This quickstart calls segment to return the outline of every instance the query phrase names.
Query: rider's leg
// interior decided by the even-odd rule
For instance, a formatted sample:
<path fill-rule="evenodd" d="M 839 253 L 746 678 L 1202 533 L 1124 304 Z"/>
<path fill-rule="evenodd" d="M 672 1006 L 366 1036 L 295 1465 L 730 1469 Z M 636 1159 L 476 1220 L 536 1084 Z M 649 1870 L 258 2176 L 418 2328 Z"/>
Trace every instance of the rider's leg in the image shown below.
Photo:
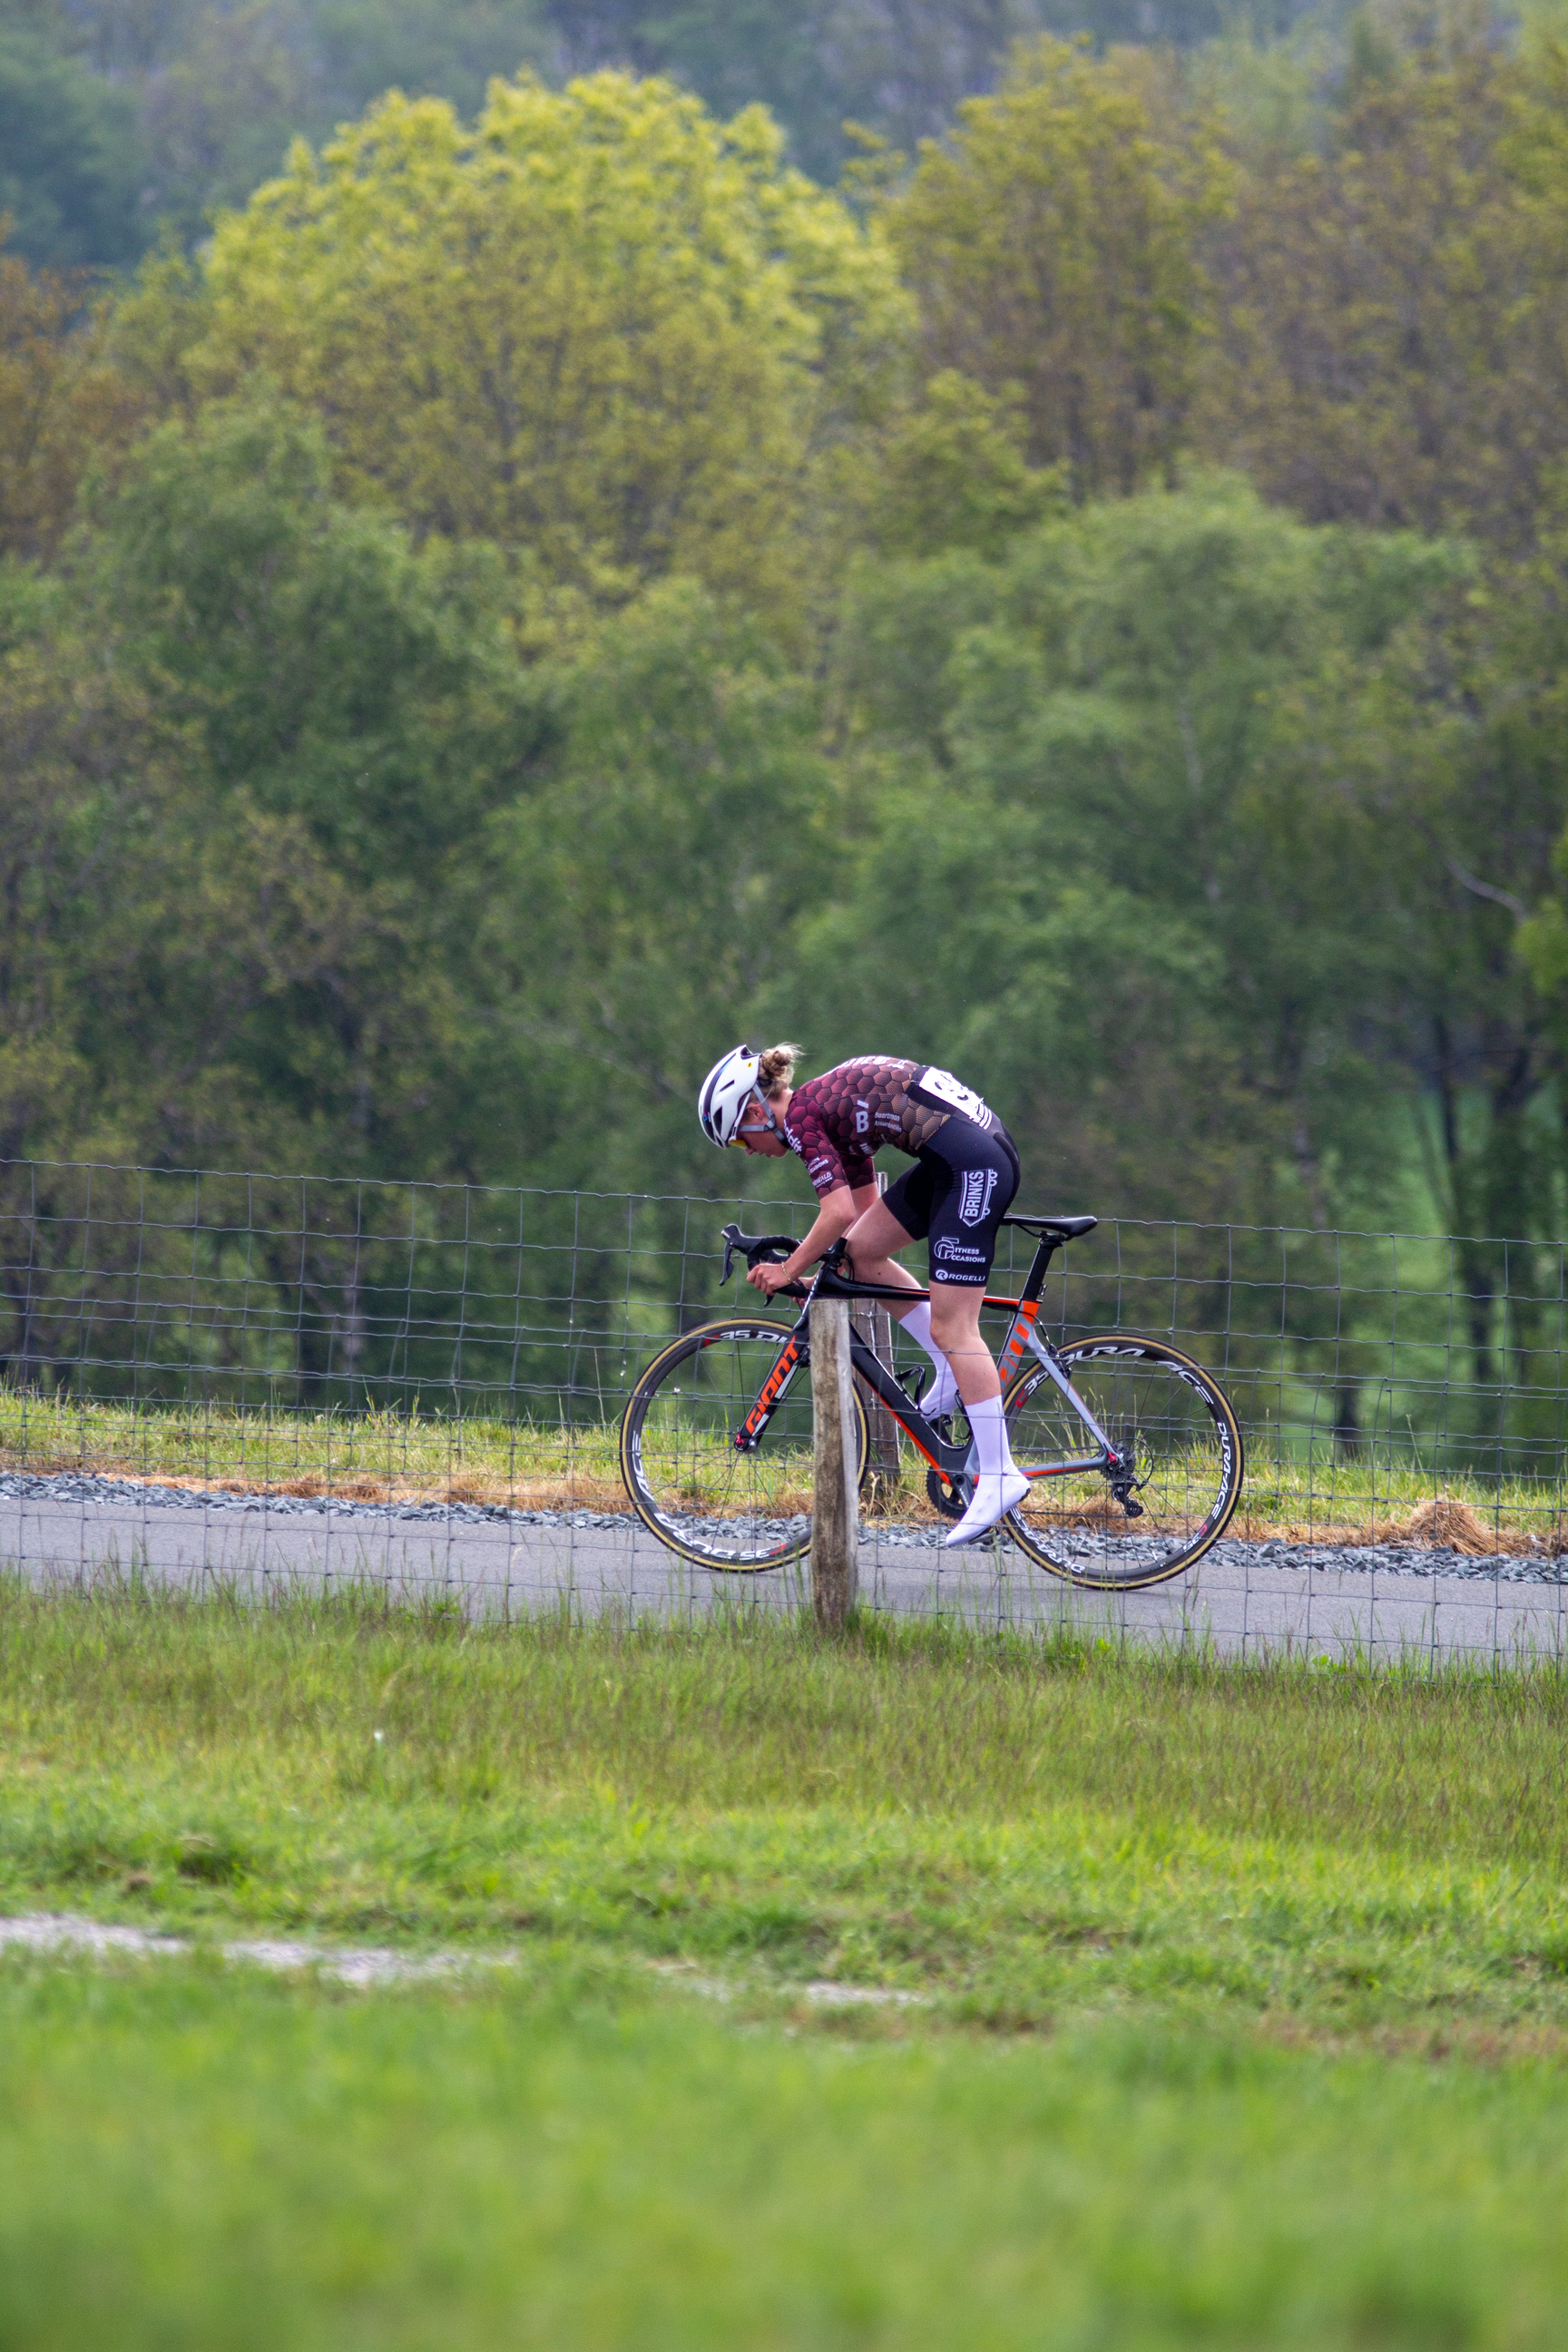
<path fill-rule="evenodd" d="M 880 1199 L 858 1217 L 847 1237 L 856 1280 L 919 1292 L 918 1281 L 891 1255 L 893 1251 L 909 1246 L 914 1238 L 902 1225 Z M 921 1410 L 931 1419 L 951 1413 L 961 1395 L 946 1358 L 933 1338 L 931 1304 L 919 1296 L 906 1307 L 892 1300 L 885 1302 L 893 1317 L 931 1359 L 934 1376 L 921 1398 Z"/>
<path fill-rule="evenodd" d="M 915 1237 L 900 1223 L 880 1198 L 866 1209 L 848 1230 L 846 1237 L 856 1280 L 867 1283 L 917 1291 L 922 1287 L 907 1269 L 896 1263 L 892 1253 L 909 1247 Z M 901 1319 L 908 1310 L 889 1302 L 891 1310 Z"/>
<path fill-rule="evenodd" d="M 952 1367 L 958 1391 L 965 1404 L 1001 1395 L 997 1369 L 979 1328 L 984 1288 L 932 1279 L 930 1304 L 931 1337 Z"/>
<path fill-rule="evenodd" d="M 963 1545 L 992 1528 L 1027 1494 L 1027 1481 L 1016 1468 L 1011 1454 L 996 1366 L 979 1330 L 984 1286 L 957 1285 L 933 1277 L 931 1301 L 933 1332 L 948 1356 L 963 1399 L 977 1456 L 973 1494 L 967 1510 L 947 1538 L 949 1548 Z"/>

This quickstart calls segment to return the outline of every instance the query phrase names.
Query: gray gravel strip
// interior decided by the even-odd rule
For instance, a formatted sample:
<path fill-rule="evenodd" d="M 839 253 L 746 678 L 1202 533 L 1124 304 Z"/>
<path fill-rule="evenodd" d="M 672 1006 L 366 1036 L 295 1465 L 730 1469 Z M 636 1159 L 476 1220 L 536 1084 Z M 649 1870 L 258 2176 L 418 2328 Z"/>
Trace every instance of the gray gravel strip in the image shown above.
<path fill-rule="evenodd" d="M 626 1530 L 632 1523 L 628 1513 L 550 1511 L 462 1502 L 372 1502 L 346 1498 L 194 1490 L 110 1475 L 72 1472 L 33 1474 L 0 1472 L 0 1501 L 147 1507 L 272 1521 L 289 1517 L 308 1524 L 363 1523 L 368 1528 L 479 1526 L 522 1528 Z M 1332 1572 L 1552 1585 L 1568 1584 L 1568 1556 L 1498 1554 L 1475 1557 L 1445 1548 L 1386 1543 L 1354 1547 L 1291 1544 L 1280 1539 L 1256 1542 L 1226 1538 L 1215 1546 L 1204 1564 L 1239 1570 L 1258 1566 L 1310 1575 Z M 938 1551 L 945 1545 L 946 1526 L 897 1526 L 877 1522 L 863 1527 L 863 1539 L 883 1549 Z M 801 1522 L 779 1522 L 779 1532 L 804 1530 Z"/>
<path fill-rule="evenodd" d="M 1258 1566 L 1310 1572 L 1347 1571 L 1428 1578 L 1436 1577 L 1557 1585 L 1568 1582 L 1568 1556 L 1498 1554 L 1473 1556 L 1447 1548 L 1384 1543 L 1355 1547 L 1295 1545 L 1278 1539 L 1259 1543 L 1222 1538 L 1208 1556 L 1216 1565 Z"/>
<path fill-rule="evenodd" d="M 388 1520 L 413 1523 L 495 1523 L 556 1527 L 614 1528 L 623 1523 L 626 1514 L 552 1512 L 460 1502 L 372 1502 L 344 1497 L 199 1491 L 132 1478 L 64 1471 L 51 1474 L 0 1473 L 0 1500 L 47 1499 L 92 1505 L 142 1503 L 207 1513 L 217 1511 L 269 1517 L 327 1517 L 384 1525 Z"/>

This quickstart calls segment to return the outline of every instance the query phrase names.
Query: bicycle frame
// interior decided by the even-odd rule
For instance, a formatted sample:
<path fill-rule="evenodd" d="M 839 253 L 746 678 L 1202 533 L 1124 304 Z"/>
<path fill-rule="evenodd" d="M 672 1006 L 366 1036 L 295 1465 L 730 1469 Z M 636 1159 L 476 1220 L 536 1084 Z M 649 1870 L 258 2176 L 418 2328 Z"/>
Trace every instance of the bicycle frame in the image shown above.
<path fill-rule="evenodd" d="M 1038 1359 L 1068 1403 L 1097 1443 L 1097 1452 L 1043 1463 L 1022 1462 L 1016 1466 L 1030 1481 L 1095 1471 L 1114 1474 L 1123 1467 L 1121 1454 L 1082 1399 L 1077 1394 L 1055 1349 L 1035 1328 L 1046 1272 L 1061 1241 L 1042 1234 L 1019 1298 L 986 1296 L 984 1306 L 1014 1310 L 998 1362 L 1004 1393 L 1027 1351 Z M 854 1283 L 826 1260 L 806 1291 L 801 1315 L 788 1335 L 752 1408 L 731 1439 L 738 1452 L 753 1453 L 807 1351 L 811 1305 L 819 1297 L 914 1303 L 931 1293 Z M 851 1365 L 931 1467 L 949 1481 L 964 1475 L 971 1462 L 972 1447 L 946 1443 L 892 1373 L 851 1324 Z"/>

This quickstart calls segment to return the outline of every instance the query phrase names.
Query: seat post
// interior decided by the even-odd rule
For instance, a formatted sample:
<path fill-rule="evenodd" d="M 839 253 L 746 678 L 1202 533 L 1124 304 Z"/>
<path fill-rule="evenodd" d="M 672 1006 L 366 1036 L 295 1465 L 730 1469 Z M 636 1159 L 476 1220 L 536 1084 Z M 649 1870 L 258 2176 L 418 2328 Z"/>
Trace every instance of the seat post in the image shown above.
<path fill-rule="evenodd" d="M 1041 1294 L 1047 1271 L 1060 1244 L 1051 1236 L 1041 1234 L 1038 1238 L 1035 1257 L 1020 1293 L 1020 1305 L 1032 1304 L 1037 1301 Z"/>

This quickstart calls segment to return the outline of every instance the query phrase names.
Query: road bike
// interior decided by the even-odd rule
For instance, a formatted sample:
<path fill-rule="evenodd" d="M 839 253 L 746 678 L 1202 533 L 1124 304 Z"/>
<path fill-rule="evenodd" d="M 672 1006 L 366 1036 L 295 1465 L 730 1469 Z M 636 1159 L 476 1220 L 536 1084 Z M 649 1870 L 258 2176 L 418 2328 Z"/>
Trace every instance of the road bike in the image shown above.
<path fill-rule="evenodd" d="M 1055 1344 L 1038 1328 L 1040 1293 L 1056 1251 L 1096 1228 L 1098 1218 L 1009 1215 L 1001 1221 L 1036 1236 L 1036 1253 L 1018 1297 L 986 1297 L 985 1307 L 1011 1313 L 998 1360 L 1012 1452 L 1030 1491 L 997 1530 L 1043 1570 L 1089 1590 L 1131 1589 L 1171 1579 L 1194 1564 L 1225 1531 L 1238 1501 L 1244 1473 L 1243 1440 L 1231 1405 L 1210 1372 L 1163 1340 L 1112 1331 Z M 662 1543 L 692 1563 L 732 1573 L 784 1569 L 809 1549 L 812 1473 L 810 1320 L 814 1303 L 827 1298 L 910 1304 L 930 1295 L 855 1282 L 841 1242 L 826 1254 L 813 1281 L 774 1295 L 804 1301 L 792 1328 L 764 1315 L 738 1315 L 691 1329 L 665 1349 L 639 1376 L 622 1417 L 619 1459 L 636 1512 Z M 913 1513 L 923 1460 L 925 1496 L 940 1520 L 961 1517 L 973 1491 L 972 1447 L 963 1411 L 932 1421 L 863 1330 L 851 1327 L 857 1474 L 869 1519 L 890 1538 L 930 1540 Z M 745 1236 L 734 1224 L 723 1228 L 725 1283 L 734 1261 L 782 1263 L 795 1245 L 786 1235 Z M 881 1424 L 875 1468 L 867 1401 Z"/>

